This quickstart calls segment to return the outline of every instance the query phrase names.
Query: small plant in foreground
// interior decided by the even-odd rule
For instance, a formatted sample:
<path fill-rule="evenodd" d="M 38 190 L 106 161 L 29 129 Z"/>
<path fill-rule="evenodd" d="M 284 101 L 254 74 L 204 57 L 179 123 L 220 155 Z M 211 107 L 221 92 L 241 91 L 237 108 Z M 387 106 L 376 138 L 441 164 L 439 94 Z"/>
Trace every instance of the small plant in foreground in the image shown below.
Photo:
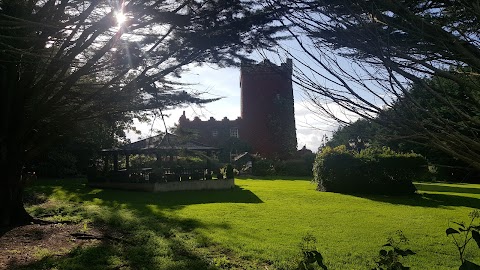
<path fill-rule="evenodd" d="M 231 264 L 229 259 L 225 256 L 221 256 L 223 257 L 218 257 L 213 259 L 213 262 L 216 267 L 223 269 L 227 269 L 229 268 Z"/>
<path fill-rule="evenodd" d="M 480 210 L 474 210 L 469 214 L 470 220 L 469 224 L 467 225 L 463 222 L 451 222 L 457 225 L 457 229 L 450 227 L 446 230 L 446 235 L 451 236 L 456 247 L 459 253 L 459 257 L 462 263 L 459 270 L 480 270 L 480 265 L 478 265 L 465 259 L 465 252 L 469 242 L 473 239 L 476 243 L 480 249 L 480 223 L 476 222 L 480 217 Z M 457 235 L 457 237 L 454 236 Z"/>
<path fill-rule="evenodd" d="M 299 263 L 298 270 L 307 270 L 316 269 L 316 264 L 320 267 L 325 270 L 328 268 L 323 264 L 323 258 L 319 251 L 317 250 L 316 245 L 317 241 L 315 237 L 311 234 L 307 234 L 302 238 L 302 242 L 300 243 L 300 247 L 302 255 L 302 259 Z"/>
<path fill-rule="evenodd" d="M 38 260 L 42 259 L 49 256 L 53 255 L 54 253 L 50 250 L 46 248 L 38 247 L 34 247 L 34 251 L 33 256 Z"/>
<path fill-rule="evenodd" d="M 401 258 L 409 255 L 413 255 L 416 253 L 409 249 L 405 249 L 404 246 L 408 244 L 408 240 L 405 236 L 402 231 L 398 230 L 394 235 L 387 238 L 387 242 L 379 252 L 379 256 L 376 261 L 376 267 L 372 270 L 396 270 L 411 269 L 405 266 L 400 262 Z"/>
<path fill-rule="evenodd" d="M 86 221 L 84 221 L 83 224 L 83 228 L 80 230 L 84 233 L 87 233 L 90 229 L 88 226 L 88 222 Z"/>

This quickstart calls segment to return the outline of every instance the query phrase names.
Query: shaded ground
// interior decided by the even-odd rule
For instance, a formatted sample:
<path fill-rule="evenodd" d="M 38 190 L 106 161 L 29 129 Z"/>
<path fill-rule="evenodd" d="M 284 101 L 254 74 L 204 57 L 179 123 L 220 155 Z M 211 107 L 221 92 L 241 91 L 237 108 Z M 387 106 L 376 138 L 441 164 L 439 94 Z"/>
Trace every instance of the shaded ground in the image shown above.
<path fill-rule="evenodd" d="M 268 269 L 268 265 L 264 263 L 255 266 L 255 262 L 247 262 L 229 251 L 214 245 L 198 247 L 198 253 L 193 253 L 172 235 L 171 243 L 173 251 L 170 259 L 179 262 L 179 265 L 167 261 L 163 267 L 159 268 L 154 256 L 149 256 L 152 251 L 149 243 L 140 243 L 134 240 L 130 241 L 128 233 L 121 233 L 112 231 L 105 226 L 97 228 L 98 225 L 90 225 L 85 230 L 85 225 L 62 223 L 41 223 L 22 226 L 12 229 L 0 236 L 0 269 L 145 269 Z M 135 249 L 145 250 L 140 255 L 142 262 L 139 262 L 138 254 L 135 254 Z"/>
<path fill-rule="evenodd" d="M 51 223 L 47 224 L 43 224 L 33 224 L 15 228 L 10 230 L 0 237 L 0 269 L 13 269 L 28 265 L 46 256 L 61 256 L 70 252 L 75 248 L 92 246 L 97 245 L 104 239 L 104 233 L 100 230 L 96 228 L 89 228 L 87 233 L 84 229 L 82 224 Z"/>
<path fill-rule="evenodd" d="M 48 220 L 56 214 L 46 211 L 33 216 L 36 218 L 34 223 L 27 225 L 14 228 L 0 228 L 0 269 L 18 269 L 27 267 L 47 257 L 54 258 L 64 256 L 76 249 L 97 246 L 108 237 L 114 238 L 106 235 L 106 227 L 95 226 L 95 227 L 90 226 L 86 223 L 73 222 L 70 220 L 58 222 Z M 26 207 L 35 205 L 39 209 L 47 209 L 55 208 L 55 204 L 47 200 L 46 194 L 35 192 L 28 192 L 23 196 Z"/>
<path fill-rule="evenodd" d="M 25 197 L 27 211 L 38 220 L 43 220 L 42 224 L 31 224 L 2 232 L 0 227 L 0 269 L 264 269 L 265 262 L 251 262 L 239 257 L 230 251 L 193 232 L 194 228 L 214 226 L 210 224 L 201 224 L 191 219 L 177 219 L 160 214 L 152 215 L 152 209 L 147 204 L 161 201 L 164 209 L 176 209 L 184 207 L 185 203 L 196 204 L 227 202 L 262 203 L 255 195 L 247 190 L 236 188 L 226 192 L 211 191 L 199 192 L 181 192 L 188 197 L 180 200 L 178 191 L 161 195 L 142 192 L 111 191 L 107 192 L 86 187 L 83 180 L 76 180 L 61 182 L 54 180 L 43 180 L 37 182 L 35 186 L 28 191 Z M 102 199 L 97 198 L 101 192 Z M 65 184 L 61 188 L 58 183 Z"/>

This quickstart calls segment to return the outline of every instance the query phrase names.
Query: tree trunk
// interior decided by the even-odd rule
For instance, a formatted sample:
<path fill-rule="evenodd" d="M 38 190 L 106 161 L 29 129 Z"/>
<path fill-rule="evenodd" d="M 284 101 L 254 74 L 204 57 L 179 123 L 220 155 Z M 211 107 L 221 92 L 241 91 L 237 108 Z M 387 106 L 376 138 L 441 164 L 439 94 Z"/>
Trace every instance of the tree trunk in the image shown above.
<path fill-rule="evenodd" d="M 5 187 L 0 190 L 0 227 L 12 227 L 20 225 L 24 225 L 30 223 L 33 219 L 26 211 L 23 204 L 23 189 L 22 185 L 20 181 L 16 184 L 11 184 Z"/>
<path fill-rule="evenodd" d="M 25 155 L 24 141 L 26 136 L 24 130 L 32 130 L 25 127 L 25 89 L 19 85 L 19 64 L 12 60 L 10 63 L 0 65 L 0 85 L 5 94 L 0 100 L 0 109 L 1 113 L 0 124 L 0 170 L 1 174 L 0 179 L 0 227 L 10 227 L 27 224 L 34 219 L 26 212 L 23 203 L 23 197 L 24 181 L 22 181 L 22 173 Z"/>
<path fill-rule="evenodd" d="M 0 168 L 4 178 L 1 182 L 0 195 L 0 227 L 9 227 L 27 224 L 33 220 L 31 216 L 26 211 L 23 204 L 23 198 L 24 182 L 22 178 L 22 168 L 20 160 L 18 158 L 18 153 L 5 160 L 2 156 Z"/>
<path fill-rule="evenodd" d="M 2 172 L 3 176 L 0 182 L 1 183 L 0 192 L 0 227 L 11 227 L 30 223 L 33 219 L 26 211 L 23 204 L 23 194 L 25 183 L 22 178 L 22 171 L 23 167 L 21 146 L 20 148 L 18 144 L 7 144 L 5 139 L 0 145 L 1 150 L 0 163 L 0 172 Z M 13 140 L 17 143 L 19 141 Z"/>

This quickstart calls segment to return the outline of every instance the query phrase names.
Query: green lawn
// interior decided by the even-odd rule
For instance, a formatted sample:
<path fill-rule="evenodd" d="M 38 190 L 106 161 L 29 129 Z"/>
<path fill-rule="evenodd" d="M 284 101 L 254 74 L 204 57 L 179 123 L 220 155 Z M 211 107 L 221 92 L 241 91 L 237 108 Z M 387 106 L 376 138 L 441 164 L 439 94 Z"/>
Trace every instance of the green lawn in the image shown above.
<path fill-rule="evenodd" d="M 107 243 L 100 247 L 91 247 L 73 251 L 69 256 L 57 257 L 46 257 L 30 268 L 81 269 L 95 265 L 100 269 L 112 268 L 123 269 L 170 269 L 245 268 L 291 269 L 298 258 L 300 240 L 307 234 L 313 234 L 318 240 L 317 247 L 324 256 L 326 265 L 331 269 L 371 269 L 374 258 L 387 238 L 400 229 L 410 241 L 409 248 L 418 253 L 403 260 L 404 264 L 415 269 L 458 269 L 459 263 L 455 247 L 444 233 L 450 221 L 467 221 L 469 212 L 474 208 L 480 208 L 480 185 L 460 184 L 418 183 L 419 196 L 407 197 L 369 196 L 355 196 L 315 191 L 315 185 L 306 180 L 266 180 L 236 179 L 237 188 L 224 191 L 199 191 L 156 193 L 133 192 L 87 188 L 82 180 L 40 181 L 31 190 L 44 193 L 53 201 L 47 209 L 32 205 L 28 210 L 35 215 L 56 214 L 50 219 L 100 224 L 106 224 L 124 233 L 128 238 L 127 242 Z M 472 244 L 467 257 L 480 264 L 480 251 Z"/>

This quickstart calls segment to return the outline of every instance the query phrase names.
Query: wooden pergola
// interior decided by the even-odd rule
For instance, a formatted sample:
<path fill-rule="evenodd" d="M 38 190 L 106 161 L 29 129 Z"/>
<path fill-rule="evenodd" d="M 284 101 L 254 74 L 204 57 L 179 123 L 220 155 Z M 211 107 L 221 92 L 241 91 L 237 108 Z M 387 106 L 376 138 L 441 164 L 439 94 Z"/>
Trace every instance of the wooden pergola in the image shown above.
<path fill-rule="evenodd" d="M 191 140 L 187 140 L 173 134 L 167 133 L 168 134 L 150 137 L 139 141 L 116 148 L 106 149 L 101 150 L 102 154 L 106 158 L 105 167 L 109 166 L 108 161 L 110 160 L 110 156 L 113 160 L 113 171 L 119 171 L 119 155 L 125 155 L 125 169 L 130 170 L 130 156 L 137 154 L 146 154 L 155 155 L 158 161 L 162 161 L 162 157 L 167 157 L 171 160 L 181 152 L 186 150 L 189 151 L 198 151 L 203 152 L 208 156 L 213 156 L 211 155 L 221 149 L 202 144 Z"/>

